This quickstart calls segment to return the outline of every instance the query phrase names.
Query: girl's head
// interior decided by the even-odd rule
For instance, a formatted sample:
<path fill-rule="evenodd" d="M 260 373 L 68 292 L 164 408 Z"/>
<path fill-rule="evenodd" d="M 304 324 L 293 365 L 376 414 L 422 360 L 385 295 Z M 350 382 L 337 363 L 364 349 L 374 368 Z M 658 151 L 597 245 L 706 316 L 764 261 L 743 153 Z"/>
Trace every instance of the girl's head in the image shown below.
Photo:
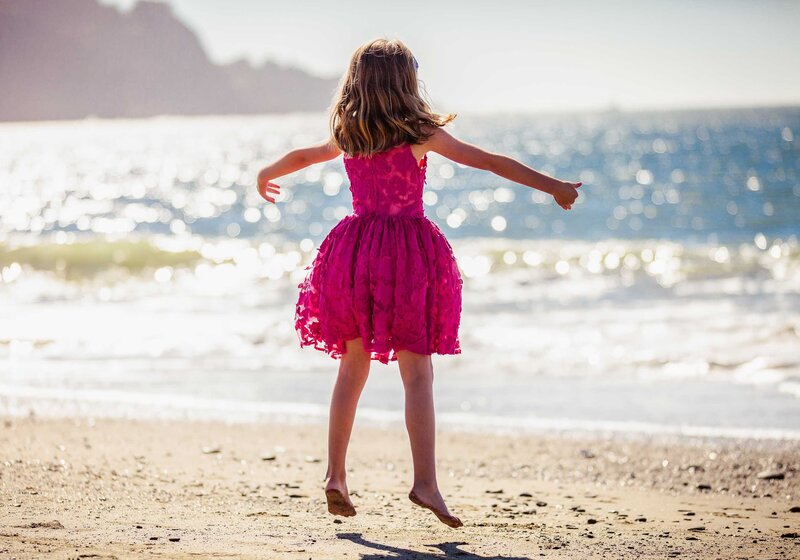
<path fill-rule="evenodd" d="M 348 69 L 341 81 L 338 92 L 331 107 L 330 121 L 331 135 L 338 147 L 346 154 L 368 156 L 406 142 L 419 144 L 433 134 L 433 128 L 443 126 L 455 118 L 455 114 L 440 115 L 434 112 L 420 94 L 416 60 L 409 49 L 401 41 L 381 38 L 369 42 L 358 48 L 352 56 Z"/>

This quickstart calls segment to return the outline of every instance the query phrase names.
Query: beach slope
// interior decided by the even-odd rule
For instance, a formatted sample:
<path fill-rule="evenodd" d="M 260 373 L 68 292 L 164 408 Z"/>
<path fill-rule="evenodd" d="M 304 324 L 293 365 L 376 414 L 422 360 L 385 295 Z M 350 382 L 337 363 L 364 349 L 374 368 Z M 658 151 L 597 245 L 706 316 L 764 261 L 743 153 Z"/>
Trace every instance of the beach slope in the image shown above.
<path fill-rule="evenodd" d="M 553 558 L 800 558 L 800 496 L 798 485 L 800 455 L 794 442 L 726 440 L 653 440 L 625 437 L 533 435 L 518 437 L 446 432 L 438 435 L 440 487 L 452 511 L 465 522 L 457 531 L 438 523 L 433 515 L 408 501 L 411 467 L 407 436 L 402 430 L 355 426 L 348 462 L 350 491 L 358 513 L 354 518 L 334 518 L 325 511 L 324 495 L 326 428 L 322 425 L 235 424 L 164 421 L 8 418 L 0 424 L 0 556 L 11 558 L 313 558 L 466 558 L 496 559 Z"/>

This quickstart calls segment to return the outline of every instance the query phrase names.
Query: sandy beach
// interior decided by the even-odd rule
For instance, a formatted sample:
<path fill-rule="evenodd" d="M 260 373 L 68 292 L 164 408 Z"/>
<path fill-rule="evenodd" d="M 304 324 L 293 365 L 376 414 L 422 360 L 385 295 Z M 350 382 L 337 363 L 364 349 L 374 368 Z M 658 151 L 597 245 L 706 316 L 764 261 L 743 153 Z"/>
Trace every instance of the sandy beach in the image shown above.
<path fill-rule="evenodd" d="M 440 431 L 438 438 L 439 485 L 452 511 L 461 517 L 465 526 L 454 531 L 406 499 L 411 479 L 407 435 L 400 429 L 355 426 L 349 454 L 349 485 L 358 514 L 355 518 L 335 518 L 327 513 L 322 490 L 325 472 L 326 430 L 324 425 L 239 424 L 156 420 L 7 418 L 3 419 L 0 451 L 2 492 L 0 554 L 5 558 L 193 558 L 464 558 L 489 559 L 558 558 L 800 558 L 800 453 L 795 442 L 648 438 L 548 434 L 519 437 Z"/>

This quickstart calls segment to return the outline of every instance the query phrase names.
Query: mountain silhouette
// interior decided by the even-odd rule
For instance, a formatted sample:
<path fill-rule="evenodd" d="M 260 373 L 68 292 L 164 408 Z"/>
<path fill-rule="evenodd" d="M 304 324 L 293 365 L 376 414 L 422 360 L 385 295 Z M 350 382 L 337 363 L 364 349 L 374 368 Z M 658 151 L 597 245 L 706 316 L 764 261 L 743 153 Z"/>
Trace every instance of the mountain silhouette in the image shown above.
<path fill-rule="evenodd" d="M 339 78 L 321 78 L 268 61 L 256 67 L 243 60 L 220 66 L 211 62 L 194 32 L 177 18 L 168 4 L 140 0 L 128 13 L 90 0 L 0 0 L 0 121 L 74 119 L 86 117 L 145 117 L 157 115 L 241 114 L 320 110 L 329 106 Z"/>

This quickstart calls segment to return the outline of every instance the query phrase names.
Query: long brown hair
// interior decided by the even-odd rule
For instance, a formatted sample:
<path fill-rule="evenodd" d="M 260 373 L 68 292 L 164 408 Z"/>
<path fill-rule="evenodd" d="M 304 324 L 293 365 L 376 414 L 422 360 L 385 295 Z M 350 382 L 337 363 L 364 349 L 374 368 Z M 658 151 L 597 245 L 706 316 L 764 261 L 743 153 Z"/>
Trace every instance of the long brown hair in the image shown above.
<path fill-rule="evenodd" d="M 406 142 L 414 144 L 423 142 L 433 134 L 435 127 L 442 127 L 455 118 L 456 114 L 439 114 L 433 111 L 420 92 L 416 60 L 410 50 L 399 40 L 379 38 L 361 45 L 352 55 L 348 69 L 340 82 L 338 90 L 330 109 L 330 126 L 331 138 L 338 148 L 350 156 L 361 155 L 367 157 Z"/>

